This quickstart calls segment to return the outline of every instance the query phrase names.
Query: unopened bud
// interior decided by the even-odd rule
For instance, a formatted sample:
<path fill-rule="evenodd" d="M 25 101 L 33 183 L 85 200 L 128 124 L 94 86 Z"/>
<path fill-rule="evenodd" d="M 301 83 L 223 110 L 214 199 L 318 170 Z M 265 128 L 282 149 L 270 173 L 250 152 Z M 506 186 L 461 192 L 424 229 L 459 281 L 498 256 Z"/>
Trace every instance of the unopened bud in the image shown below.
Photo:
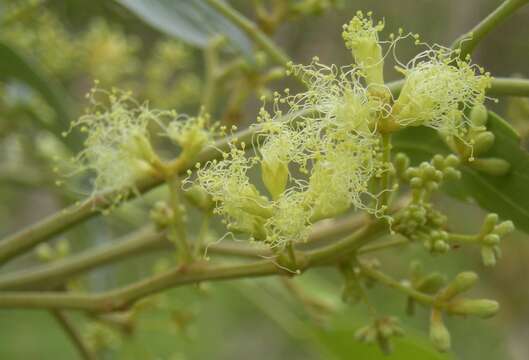
<path fill-rule="evenodd" d="M 452 298 L 455 296 L 468 290 L 474 286 L 478 280 L 478 275 L 473 272 L 463 272 L 458 274 L 452 282 L 441 291 L 438 297 L 442 300 L 447 300 Z"/>
<path fill-rule="evenodd" d="M 269 161 L 263 160 L 261 164 L 262 178 L 264 184 L 271 195 L 273 199 L 277 199 L 284 191 L 286 187 L 288 180 L 289 172 L 288 168 L 288 164 L 280 161 Z"/>
<path fill-rule="evenodd" d="M 473 150 L 474 156 L 477 156 L 482 154 L 486 152 L 491 148 L 494 143 L 495 139 L 495 135 L 491 132 L 487 131 L 477 134 L 474 139 Z"/>
<path fill-rule="evenodd" d="M 511 168 L 511 164 L 505 160 L 500 158 L 483 158 L 481 159 L 476 159 L 470 163 L 469 161 L 469 166 L 478 171 L 492 176 L 502 176 L 507 174 Z"/>
<path fill-rule="evenodd" d="M 447 307 L 447 311 L 451 313 L 457 315 L 474 315 L 485 318 L 493 316 L 497 313 L 499 309 L 499 305 L 497 301 L 485 299 L 461 299 L 453 302 Z"/>
<path fill-rule="evenodd" d="M 443 321 L 440 313 L 438 309 L 433 309 L 431 317 L 430 322 L 429 336 L 431 341 L 435 347 L 438 351 L 445 352 L 449 350 L 451 345 L 451 339 L 450 334 Z"/>
<path fill-rule="evenodd" d="M 478 104 L 473 107 L 470 113 L 470 119 L 473 125 L 476 126 L 485 126 L 487 122 L 488 114 L 488 112 L 486 108 L 483 104 Z"/>

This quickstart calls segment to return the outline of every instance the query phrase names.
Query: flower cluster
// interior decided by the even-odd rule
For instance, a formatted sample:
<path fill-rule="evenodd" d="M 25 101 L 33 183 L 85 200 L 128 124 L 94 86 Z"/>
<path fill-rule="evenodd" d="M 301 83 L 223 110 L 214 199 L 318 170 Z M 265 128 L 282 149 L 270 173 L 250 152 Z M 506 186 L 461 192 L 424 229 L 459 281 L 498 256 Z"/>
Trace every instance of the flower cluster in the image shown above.
<path fill-rule="evenodd" d="M 471 125 L 466 116 L 467 111 L 485 100 L 484 92 L 490 83 L 490 76 L 470 63 L 469 59 L 459 60 L 457 52 L 438 46 L 430 47 L 401 68 L 406 78 L 399 98 L 393 100 L 383 82 L 384 44 L 395 46 L 398 40 L 406 38 L 401 31 L 397 40 L 393 34 L 387 42 L 379 42 L 379 34 L 384 28 L 383 22 L 374 23 L 370 15 L 359 12 L 344 28 L 343 35 L 346 45 L 353 53 L 355 65 L 341 68 L 321 64 L 316 57 L 309 66 L 288 64 L 287 73 L 294 75 L 306 85 L 306 91 L 292 95 L 287 88 L 284 95 L 274 93 L 272 114 L 262 108 L 256 121 L 254 143 L 260 146 L 253 157 L 246 158 L 243 150 L 231 149 L 220 162 L 210 162 L 198 171 L 196 183 L 213 196 L 217 206 L 217 212 L 225 217 L 230 229 L 246 232 L 273 245 L 281 245 L 305 240 L 312 222 L 338 215 L 352 208 L 361 209 L 380 217 L 383 213 L 378 201 L 380 193 L 391 189 L 376 189 L 375 180 L 393 171 L 388 159 L 383 157 L 384 149 L 382 138 L 388 123 L 393 123 L 393 130 L 408 126 L 427 126 L 438 130 L 448 137 L 462 138 Z M 264 197 L 250 179 L 248 172 L 254 165 L 260 167 L 262 181 L 269 195 Z M 419 45 L 418 36 L 413 37 Z"/>
<path fill-rule="evenodd" d="M 192 158 L 213 139 L 216 126 L 209 126 L 209 116 L 202 114 L 196 117 L 178 115 L 175 111 L 150 109 L 147 103 L 139 103 L 132 97 L 131 93 L 113 89 L 110 93 L 95 87 L 87 95 L 91 105 L 86 114 L 72 123 L 72 129 L 77 128 L 86 135 L 85 148 L 75 157 L 73 166 L 76 172 L 88 170 L 95 173 L 94 192 L 110 190 L 124 191 L 126 193 L 134 188 L 136 182 L 146 175 L 163 176 L 163 162 L 155 150 L 151 133 L 153 128 L 158 129 L 157 133 L 158 137 L 166 137 L 180 147 L 182 156 Z"/>

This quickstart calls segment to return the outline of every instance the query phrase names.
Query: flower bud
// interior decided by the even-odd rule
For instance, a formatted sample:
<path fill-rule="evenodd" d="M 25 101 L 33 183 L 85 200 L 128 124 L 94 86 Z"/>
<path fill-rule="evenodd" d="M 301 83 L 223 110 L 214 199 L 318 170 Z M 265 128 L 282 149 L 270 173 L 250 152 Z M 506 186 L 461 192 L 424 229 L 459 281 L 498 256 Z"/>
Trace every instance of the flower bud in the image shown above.
<path fill-rule="evenodd" d="M 264 184 L 274 200 L 279 198 L 279 197 L 284 191 L 286 187 L 288 180 L 289 173 L 288 166 L 286 163 L 279 161 L 267 161 L 265 158 L 261 163 L 262 179 Z"/>
<path fill-rule="evenodd" d="M 429 336 L 431 341 L 437 350 L 443 352 L 450 350 L 451 343 L 451 339 L 450 334 L 443 321 L 440 313 L 438 309 L 433 309 L 432 312 L 430 322 Z"/>
<path fill-rule="evenodd" d="M 473 272 L 462 272 L 457 275 L 454 280 L 450 283 L 443 289 L 441 291 L 437 297 L 441 300 L 448 300 L 459 294 L 464 292 L 468 290 L 474 286 L 478 280 L 478 275 Z"/>
<path fill-rule="evenodd" d="M 476 104 L 471 110 L 470 115 L 470 119 L 472 123 L 472 125 L 477 126 L 485 126 L 487 122 L 488 114 L 488 112 L 486 108 L 483 104 Z"/>
<path fill-rule="evenodd" d="M 500 158 L 484 158 L 482 159 L 476 159 L 470 163 L 469 161 L 469 166 L 478 171 L 492 176 L 503 176 L 507 174 L 510 170 L 511 164 L 505 160 Z"/>
<path fill-rule="evenodd" d="M 482 261 L 484 265 L 489 267 L 497 265 L 496 264 L 496 255 L 492 247 L 490 246 L 482 246 L 481 251 L 481 253 Z"/>
<path fill-rule="evenodd" d="M 515 227 L 512 221 L 504 221 L 498 225 L 494 228 L 493 232 L 499 236 L 502 237 L 514 231 Z"/>
<path fill-rule="evenodd" d="M 355 62 L 361 69 L 365 77 L 367 84 L 384 84 L 383 75 L 383 58 L 382 49 L 378 40 L 378 33 L 383 30 L 384 26 L 383 22 L 378 22 L 375 26 L 369 12 L 367 17 L 359 10 L 354 18 L 351 20 L 349 24 L 344 26 L 344 30 L 342 34 L 344 40 L 347 48 L 352 50 L 353 55 Z"/>
<path fill-rule="evenodd" d="M 193 185 L 188 189 L 184 193 L 186 197 L 193 205 L 202 210 L 206 211 L 210 211 L 214 207 L 214 203 L 210 195 L 201 187 L 197 185 Z"/>
<path fill-rule="evenodd" d="M 478 156 L 482 154 L 487 152 L 492 146 L 493 145 L 495 140 L 495 136 L 492 132 L 487 131 L 483 132 L 482 132 L 475 136 L 474 141 L 473 148 L 473 152 L 474 156 Z"/>
<path fill-rule="evenodd" d="M 493 300 L 483 299 L 461 299 L 453 302 L 447 307 L 447 311 L 452 314 L 459 315 L 475 315 L 483 318 L 487 318 L 493 316 L 497 313 L 499 309 L 499 303 Z"/>

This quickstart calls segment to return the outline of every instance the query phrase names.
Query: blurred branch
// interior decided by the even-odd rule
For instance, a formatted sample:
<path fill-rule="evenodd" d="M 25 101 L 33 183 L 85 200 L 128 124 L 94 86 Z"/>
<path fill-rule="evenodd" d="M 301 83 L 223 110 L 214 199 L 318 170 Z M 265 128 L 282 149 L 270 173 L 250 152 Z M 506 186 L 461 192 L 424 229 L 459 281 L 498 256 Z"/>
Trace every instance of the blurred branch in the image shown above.
<path fill-rule="evenodd" d="M 341 239 L 331 244 L 312 251 L 299 251 L 297 255 L 297 268 L 290 270 L 272 261 L 267 260 L 238 265 L 209 265 L 202 263 L 196 263 L 180 267 L 115 290 L 94 294 L 39 292 L 6 292 L 0 293 L 0 307 L 9 308 L 38 308 L 61 309 L 74 309 L 95 312 L 110 312 L 127 308 L 137 300 L 169 288 L 194 283 L 206 281 L 216 281 L 239 278 L 257 277 L 273 275 L 290 275 L 304 271 L 312 267 L 332 265 L 339 261 L 349 257 L 362 246 L 379 235 L 387 228 L 383 221 L 377 221 L 366 225 L 349 236 Z"/>
<path fill-rule="evenodd" d="M 83 360 L 96 360 L 96 358 L 86 346 L 83 341 L 81 337 L 70 320 L 62 311 L 56 310 L 51 310 L 50 312 L 51 314 L 61 326 L 64 331 L 71 341 L 76 348 L 79 354 Z"/>
<path fill-rule="evenodd" d="M 207 0 L 205 1 L 222 14 L 243 31 L 264 51 L 268 54 L 273 61 L 280 65 L 285 66 L 290 60 L 289 56 L 282 51 L 265 33 L 260 30 L 256 24 L 249 20 L 236 10 L 231 7 L 225 2 L 218 0 Z"/>
<path fill-rule="evenodd" d="M 452 49 L 461 48 L 461 57 L 465 57 L 467 54 L 471 54 L 472 52 L 479 43 L 487 34 L 517 10 L 529 2 L 529 0 L 506 0 L 490 14 L 472 29 L 458 38 L 453 44 Z"/>
<path fill-rule="evenodd" d="M 0 276 L 0 290 L 40 290 L 53 288 L 73 277 L 100 266 L 116 262 L 134 255 L 156 250 L 174 248 L 174 244 L 168 241 L 164 232 L 157 232 L 151 227 L 147 226 L 126 236 L 123 240 L 118 240 L 114 243 L 97 247 L 52 263 Z M 343 219 L 328 221 L 323 221 L 314 227 L 308 240 L 309 244 L 325 238 L 330 238 L 346 234 L 362 226 L 364 219 L 355 214 Z M 269 249 L 255 246 L 245 243 L 222 242 L 220 243 L 206 244 L 202 245 L 202 251 L 222 255 L 254 258 L 272 257 L 272 253 Z"/>

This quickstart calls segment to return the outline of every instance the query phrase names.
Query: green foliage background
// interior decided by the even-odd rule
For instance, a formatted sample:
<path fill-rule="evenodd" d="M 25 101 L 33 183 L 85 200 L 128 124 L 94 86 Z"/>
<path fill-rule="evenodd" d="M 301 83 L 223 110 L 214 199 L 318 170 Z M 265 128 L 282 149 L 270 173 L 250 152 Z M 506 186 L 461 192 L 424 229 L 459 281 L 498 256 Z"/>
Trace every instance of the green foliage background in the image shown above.
<path fill-rule="evenodd" d="M 479 262 L 479 254 L 471 249 L 462 249 L 447 257 L 432 257 L 415 248 L 383 254 L 385 263 L 396 269 L 396 276 L 404 276 L 410 259 L 421 258 L 428 267 L 441 269 L 451 276 L 463 269 L 478 269 L 483 280 L 476 294 L 499 299 L 503 309 L 496 318 L 486 321 L 472 319 L 449 322 L 454 344 L 453 354 L 441 355 L 434 351 L 420 329 L 428 328 L 427 313 L 421 310 L 414 319 L 403 318 L 408 337 L 396 341 L 394 355 L 384 357 L 376 347 L 357 343 L 353 338 L 354 330 L 363 324 L 365 309 L 361 306 L 352 308 L 341 303 L 339 298 L 341 282 L 333 271 L 310 272 L 297 280 L 336 309 L 323 324 L 316 321 L 302 304 L 289 296 L 274 279 L 256 279 L 170 290 L 163 298 L 165 310 L 149 310 L 139 318 L 139 330 L 123 340 L 123 347 L 103 353 L 103 358 L 114 359 L 468 359 L 527 359 L 529 348 L 524 335 L 529 334 L 529 290 L 526 279 L 529 250 L 527 235 L 518 232 L 503 243 L 504 257 L 494 269 L 484 269 Z M 407 30 L 420 33 L 425 41 L 447 45 L 497 6 L 497 1 L 483 0 L 414 1 L 346 0 L 344 8 L 330 11 L 319 17 L 307 17 L 282 27 L 275 39 L 297 62 L 306 63 L 316 54 L 325 63 L 347 64 L 351 61 L 349 52 L 343 48 L 340 24 L 347 22 L 356 9 L 371 10 L 384 17 L 388 28 L 403 26 Z M 104 18 L 144 44 L 139 57 L 149 54 L 153 41 L 177 35 L 198 48 L 203 47 L 211 33 L 227 32 L 237 46 L 231 50 L 250 54 L 249 44 L 237 30 L 223 22 L 216 22 L 214 13 L 201 22 L 188 23 L 195 1 L 179 8 L 180 2 L 159 1 L 167 7 L 150 14 L 147 7 L 131 7 L 140 17 L 116 2 L 102 0 L 86 1 L 46 1 L 43 6 L 56 13 L 72 34 L 80 32 L 95 18 Z M 0 310 L 0 359 L 74 359 L 77 353 L 49 314 L 43 311 Z M 41 126 L 55 133 L 64 132 L 65 124 L 81 111 L 71 105 L 81 101 L 88 79 L 70 84 L 43 70 L 38 58 L 8 45 L 0 38 L 0 75 L 3 80 L 16 79 L 28 85 L 54 109 L 59 121 L 50 123 L 41 119 Z M 529 28 L 524 26 L 529 18 L 529 9 L 525 8 L 500 27 L 481 44 L 473 60 L 495 75 L 508 76 L 516 73 L 529 76 L 527 63 Z M 49 183 L 31 174 L 26 177 L 31 185 L 15 184 L 5 171 L 1 180 L 0 235 L 6 234 L 54 210 L 64 199 L 57 199 Z M 512 218 L 520 230 L 529 230 L 527 214 L 511 207 L 513 201 L 528 201 L 524 178 L 511 179 L 515 185 L 492 181 L 484 185 L 469 170 L 464 179 L 464 189 L 484 208 L 493 208 L 506 218 Z M 139 214 L 135 207 L 108 218 L 92 220 L 80 230 L 70 231 L 66 237 L 76 239 L 73 249 L 77 251 L 117 236 L 140 219 L 149 201 L 149 197 L 138 200 Z M 162 253 L 130 259 L 122 266 L 109 266 L 93 272 L 81 280 L 89 289 L 98 290 L 116 286 L 149 274 Z M 465 231 L 479 226 L 483 212 L 474 204 L 462 201 L 460 192 L 455 197 L 441 196 L 436 200 L 449 216 L 456 230 Z M 515 138 L 493 114 L 493 125 L 505 138 L 491 151 L 495 154 L 516 154 L 514 166 L 526 174 L 528 159 Z M 414 152 L 415 161 L 429 156 L 414 139 L 429 135 L 424 129 L 414 129 L 411 133 L 403 134 L 395 146 Z M 387 313 L 401 313 L 406 300 L 383 289 L 376 289 L 376 303 Z M 509 119 L 506 99 L 493 108 L 518 127 L 521 119 Z M 202 77 L 200 52 L 193 50 L 191 67 Z M 245 119 L 253 119 L 258 103 L 255 98 L 246 105 Z M 33 256 L 29 256 L 8 267 L 21 267 L 36 262 Z M 248 10 L 249 2 L 240 0 L 231 2 L 239 9 Z M 183 104 L 182 110 L 193 111 L 197 104 Z M 442 149 L 443 144 L 433 142 L 428 149 Z M 79 317 L 75 320 L 82 329 L 86 321 Z M 69 139 L 68 147 L 75 148 L 79 143 Z M 121 0 L 122 4 L 132 6 L 136 1 Z M 0 121 L 17 121 L 3 116 Z M 409 49 L 402 49 L 403 58 Z M 134 75 L 142 77 L 141 69 Z M 12 125 L 0 124 L 2 129 Z"/>

